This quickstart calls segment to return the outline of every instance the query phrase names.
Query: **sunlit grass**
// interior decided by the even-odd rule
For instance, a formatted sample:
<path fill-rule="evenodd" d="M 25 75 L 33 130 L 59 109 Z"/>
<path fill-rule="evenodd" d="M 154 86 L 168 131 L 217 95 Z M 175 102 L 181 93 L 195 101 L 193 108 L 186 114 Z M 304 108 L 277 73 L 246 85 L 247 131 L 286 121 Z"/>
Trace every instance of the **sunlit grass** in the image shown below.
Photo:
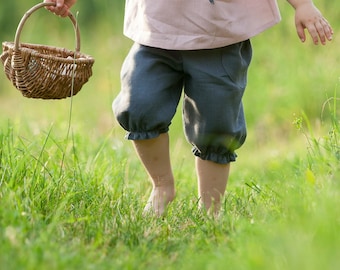
<path fill-rule="evenodd" d="M 134 158 L 129 156 L 131 150 L 123 147 L 110 136 L 93 141 L 91 137 L 74 134 L 66 141 L 64 134 L 57 126 L 35 136 L 34 140 L 21 137 L 13 126 L 2 127 L 0 161 L 1 183 L 0 196 L 1 200 L 0 215 L 0 261 L 12 269 L 93 269 L 132 268 L 153 269 L 164 268 L 203 269 L 212 268 L 223 269 L 227 266 L 238 269 L 318 269 L 322 266 L 336 270 L 339 252 L 337 247 L 339 220 L 336 206 L 339 202 L 339 187 L 335 177 L 326 176 L 338 174 L 338 166 L 335 162 L 326 175 L 313 169 L 315 183 L 305 173 L 309 166 L 308 159 L 302 157 L 291 160 L 283 158 L 275 166 L 253 171 L 245 177 L 231 183 L 224 201 L 220 218 L 214 219 L 198 211 L 191 164 L 186 164 L 179 160 L 175 160 L 175 167 L 180 166 L 178 195 L 174 203 L 169 206 L 167 216 L 161 219 L 143 216 L 142 211 L 146 198 L 145 193 L 149 188 L 143 171 Z M 330 164 L 319 163 L 319 155 L 314 153 L 309 156 L 320 169 Z M 235 172 L 235 177 L 243 174 Z"/>

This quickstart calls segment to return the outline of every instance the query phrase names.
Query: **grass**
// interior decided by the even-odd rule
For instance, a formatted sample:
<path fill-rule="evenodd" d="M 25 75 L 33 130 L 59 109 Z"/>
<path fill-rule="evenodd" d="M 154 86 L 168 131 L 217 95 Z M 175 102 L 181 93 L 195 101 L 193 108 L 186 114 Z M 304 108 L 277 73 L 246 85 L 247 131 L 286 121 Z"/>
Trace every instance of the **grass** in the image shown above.
<path fill-rule="evenodd" d="M 84 28 L 83 49 L 96 57 L 94 75 L 80 93 L 74 98 L 70 131 L 69 126 L 70 100 L 46 101 L 24 99 L 7 81 L 4 74 L 0 74 L 0 222 L 0 269 L 191 269 L 312 269 L 338 269 L 340 264 L 339 233 L 340 222 L 338 206 L 340 202 L 339 169 L 339 157 L 338 60 L 337 38 L 326 48 L 317 48 L 309 44 L 299 45 L 293 28 L 292 11 L 282 4 L 284 22 L 253 40 L 254 57 L 249 76 L 249 84 L 244 100 L 248 122 L 248 142 L 238 151 L 239 159 L 233 166 L 229 183 L 220 218 L 214 219 L 197 210 L 197 193 L 194 165 L 189 146 L 183 138 L 180 115 L 176 115 L 171 129 L 172 157 L 178 197 L 169 207 L 167 215 L 161 219 L 142 216 L 142 210 L 150 192 L 150 184 L 129 143 L 123 139 L 124 133 L 114 120 L 110 109 L 112 100 L 119 90 L 119 69 L 131 43 L 116 33 L 111 35 L 108 26 L 101 27 L 96 39 Z M 32 18 L 33 30 L 41 24 Z M 325 8 L 332 4 L 321 1 Z M 337 9 L 331 8 L 330 15 Z"/>
<path fill-rule="evenodd" d="M 223 269 L 227 266 L 231 269 L 327 269 L 337 269 L 340 252 L 337 248 L 339 223 L 338 209 L 340 190 L 337 181 L 339 175 L 338 158 L 330 147 L 333 143 L 317 144 L 318 148 L 323 148 L 328 159 L 327 165 L 321 161 L 314 145 L 307 157 L 290 160 L 282 159 L 273 169 L 253 170 L 247 177 L 231 184 L 224 202 L 223 213 L 219 219 L 215 220 L 197 210 L 197 199 L 194 192 L 192 169 L 177 160 L 174 167 L 181 166 L 181 172 L 178 198 L 169 208 L 168 215 L 162 219 L 142 216 L 142 205 L 147 199 L 144 191 L 149 188 L 144 178 L 144 173 L 134 158 L 128 158 L 130 149 L 113 150 L 111 135 L 95 142 L 84 136 L 72 135 L 68 141 L 56 136 L 56 126 L 30 140 L 21 137 L 10 123 L 1 134 L 0 170 L 1 176 L 0 239 L 0 262 L 8 269 L 172 269 Z M 324 169 L 315 171 L 316 167 Z M 233 177 L 238 177 L 237 171 Z"/>

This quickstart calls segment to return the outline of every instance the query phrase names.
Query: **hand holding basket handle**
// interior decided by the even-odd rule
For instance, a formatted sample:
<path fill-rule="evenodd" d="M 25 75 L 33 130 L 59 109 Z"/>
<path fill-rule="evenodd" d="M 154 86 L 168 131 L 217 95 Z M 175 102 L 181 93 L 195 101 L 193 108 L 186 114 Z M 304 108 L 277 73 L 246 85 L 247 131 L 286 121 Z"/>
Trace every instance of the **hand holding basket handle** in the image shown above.
<path fill-rule="evenodd" d="M 75 4 L 77 0 L 44 0 L 44 3 L 52 3 L 56 4 L 52 6 L 48 6 L 47 9 L 59 16 L 63 17 L 67 17 L 69 13 L 69 9 Z"/>
<path fill-rule="evenodd" d="M 7 77 L 12 83 L 25 97 L 47 99 L 60 99 L 76 95 L 92 75 L 92 67 L 95 60 L 90 56 L 80 52 L 80 34 L 78 24 L 72 13 L 67 8 L 67 15 L 73 24 L 76 35 L 76 47 L 74 51 L 63 48 L 19 42 L 22 29 L 27 19 L 37 10 L 43 7 L 55 7 L 58 0 L 45 0 L 46 2 L 35 5 L 25 13 L 18 26 L 15 36 L 15 42 L 2 42 L 3 52 L 1 55 L 1 59 L 4 65 L 4 69 Z M 61 12 L 64 12 L 64 6 L 61 6 Z M 75 2 L 75 0 L 69 0 L 68 2 Z"/>

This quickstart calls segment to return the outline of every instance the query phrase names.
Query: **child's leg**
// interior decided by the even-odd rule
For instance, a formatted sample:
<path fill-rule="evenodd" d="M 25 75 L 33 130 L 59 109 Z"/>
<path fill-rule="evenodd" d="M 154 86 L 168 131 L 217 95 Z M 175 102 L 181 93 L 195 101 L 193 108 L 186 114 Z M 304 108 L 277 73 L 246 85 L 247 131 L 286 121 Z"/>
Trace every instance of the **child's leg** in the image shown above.
<path fill-rule="evenodd" d="M 229 175 L 230 163 L 226 164 L 220 164 L 216 163 L 196 157 L 196 169 L 198 177 L 198 189 L 201 207 L 205 207 L 209 212 L 216 214 L 220 211 L 221 199 L 225 192 L 226 187 Z"/>
<path fill-rule="evenodd" d="M 171 166 L 169 151 L 169 137 L 167 133 L 163 133 L 158 137 L 153 139 L 143 140 L 135 140 L 134 143 L 135 148 L 138 155 L 150 177 L 153 185 L 153 189 L 147 204 L 144 210 L 147 211 L 154 211 L 158 216 L 163 214 L 168 203 L 174 199 L 175 195 L 175 190 L 174 179 Z"/>
<path fill-rule="evenodd" d="M 183 115 L 185 133 L 190 144 L 194 147 L 193 152 L 196 157 L 196 167 L 198 179 L 199 193 L 201 204 L 211 212 L 218 213 L 221 202 L 221 198 L 224 194 L 229 174 L 230 162 L 237 160 L 235 151 L 243 144 L 246 138 L 246 126 L 243 109 L 242 99 L 247 81 L 247 72 L 252 54 L 251 45 L 249 40 L 224 47 L 211 50 L 182 51 L 183 57 L 185 77 Z"/>

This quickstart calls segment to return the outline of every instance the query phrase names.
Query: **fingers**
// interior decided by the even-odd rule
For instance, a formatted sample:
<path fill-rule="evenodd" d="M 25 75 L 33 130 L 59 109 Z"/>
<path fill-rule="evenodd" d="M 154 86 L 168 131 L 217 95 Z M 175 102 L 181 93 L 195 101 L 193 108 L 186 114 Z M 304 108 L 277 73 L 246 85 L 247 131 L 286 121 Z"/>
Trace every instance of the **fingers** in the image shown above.
<path fill-rule="evenodd" d="M 69 9 L 68 5 L 66 5 L 64 0 L 44 0 L 45 3 L 55 3 L 55 6 L 50 6 L 46 7 L 47 9 L 56 15 L 63 17 L 67 17 L 69 14 Z"/>
<path fill-rule="evenodd" d="M 318 31 L 320 37 L 320 33 L 323 33 L 324 38 L 324 42 L 323 45 L 326 41 L 326 38 L 329 41 L 331 41 L 333 37 L 333 30 L 329 23 L 328 22 L 324 17 L 320 23 L 320 31 Z"/>
<path fill-rule="evenodd" d="M 296 8 L 296 15 L 295 20 L 297 33 L 302 42 L 306 41 L 305 30 L 306 28 L 312 39 L 314 44 L 317 45 L 321 42 L 321 44 L 325 45 L 327 41 L 332 41 L 333 32 L 332 28 L 328 21 L 324 18 L 320 11 L 314 6 L 309 4 L 302 4 Z"/>
<path fill-rule="evenodd" d="M 57 6 L 56 9 L 55 14 L 61 16 L 61 17 L 65 17 L 69 15 L 69 7 L 65 4 L 59 8 Z"/>
<path fill-rule="evenodd" d="M 304 28 L 301 24 L 297 24 L 296 27 L 298 36 L 302 42 L 305 42 L 306 38 L 304 30 Z"/>
<path fill-rule="evenodd" d="M 64 0 L 56 0 L 56 6 L 57 8 L 61 8 L 64 4 Z"/>
<path fill-rule="evenodd" d="M 331 27 L 327 22 L 323 20 L 324 21 L 313 23 L 315 24 L 309 24 L 305 26 L 299 23 L 296 27 L 297 29 L 297 33 L 299 37 L 302 42 L 305 42 L 306 38 L 305 31 L 303 30 L 307 29 L 309 34 L 310 35 L 312 39 L 314 44 L 318 45 L 320 40 L 321 44 L 325 45 L 327 41 L 331 41 L 333 36 L 333 31 Z"/>
<path fill-rule="evenodd" d="M 333 31 L 330 25 L 327 21 L 326 19 L 322 18 L 315 22 L 308 25 L 306 25 L 306 27 L 309 33 L 312 38 L 314 44 L 317 45 L 319 44 L 319 40 L 324 46 L 326 44 L 327 40 L 330 41 L 332 40 Z"/>

